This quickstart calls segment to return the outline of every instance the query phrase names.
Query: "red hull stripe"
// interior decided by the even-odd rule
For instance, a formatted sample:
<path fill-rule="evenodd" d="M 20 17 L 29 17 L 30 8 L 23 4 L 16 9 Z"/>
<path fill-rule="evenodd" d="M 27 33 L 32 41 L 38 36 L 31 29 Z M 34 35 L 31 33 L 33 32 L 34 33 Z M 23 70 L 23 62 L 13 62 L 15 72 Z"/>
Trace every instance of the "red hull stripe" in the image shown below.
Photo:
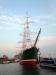
<path fill-rule="evenodd" d="M 21 60 L 20 63 L 24 65 L 34 65 L 38 64 L 37 60 L 36 59 L 33 59 L 29 60 Z"/>

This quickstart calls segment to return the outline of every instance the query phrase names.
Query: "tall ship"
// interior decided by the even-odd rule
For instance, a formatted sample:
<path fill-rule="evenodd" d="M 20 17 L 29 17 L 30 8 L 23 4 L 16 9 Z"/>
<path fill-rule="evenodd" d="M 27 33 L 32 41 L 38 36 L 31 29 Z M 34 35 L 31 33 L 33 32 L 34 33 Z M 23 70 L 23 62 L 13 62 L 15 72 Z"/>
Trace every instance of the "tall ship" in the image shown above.
<path fill-rule="evenodd" d="M 39 38 L 39 36 L 41 32 L 41 27 L 40 29 L 34 43 L 32 47 L 31 45 L 30 34 L 29 27 L 29 23 L 30 23 L 28 19 L 30 17 L 26 17 L 26 22 L 25 20 L 24 28 L 23 41 L 23 52 L 21 54 L 20 60 L 20 64 L 25 65 L 37 65 L 39 63 L 38 56 L 39 48 L 36 47 L 37 42 Z"/>

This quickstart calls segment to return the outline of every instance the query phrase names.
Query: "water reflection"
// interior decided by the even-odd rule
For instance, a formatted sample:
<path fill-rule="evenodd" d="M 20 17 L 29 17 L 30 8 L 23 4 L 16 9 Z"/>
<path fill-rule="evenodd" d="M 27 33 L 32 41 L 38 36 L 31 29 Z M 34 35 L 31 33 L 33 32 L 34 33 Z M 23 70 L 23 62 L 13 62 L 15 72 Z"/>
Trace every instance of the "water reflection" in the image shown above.
<path fill-rule="evenodd" d="M 39 68 L 36 67 L 38 66 L 33 66 L 27 65 L 29 66 L 22 66 L 22 75 L 39 75 Z"/>
<path fill-rule="evenodd" d="M 35 68 L 35 66 L 28 66 L 30 65 L 26 66 L 23 66 L 18 63 L 12 63 L 10 64 L 0 64 L 0 75 L 56 75 L 56 70 L 47 68 L 39 67 L 38 64 Z"/>

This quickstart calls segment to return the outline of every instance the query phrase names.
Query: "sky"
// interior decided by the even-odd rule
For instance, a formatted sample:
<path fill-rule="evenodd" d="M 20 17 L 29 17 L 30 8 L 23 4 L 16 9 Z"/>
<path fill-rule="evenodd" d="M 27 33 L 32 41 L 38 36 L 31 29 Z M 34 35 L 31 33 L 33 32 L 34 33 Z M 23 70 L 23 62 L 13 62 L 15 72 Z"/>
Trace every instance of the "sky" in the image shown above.
<path fill-rule="evenodd" d="M 18 42 L 21 41 L 23 36 L 19 35 L 22 33 L 23 33 L 23 26 L 24 20 L 26 16 L 26 12 L 28 12 L 28 16 L 30 17 L 30 21 L 32 21 L 34 22 L 30 24 L 30 31 L 33 32 L 38 32 L 41 27 L 41 32 L 39 40 L 39 44 L 40 50 L 42 54 L 42 57 L 44 52 L 44 56 L 48 56 L 49 54 L 50 58 L 52 55 L 52 57 L 56 57 L 56 52 L 55 54 L 56 46 L 56 0 L 0 0 L 0 56 L 4 55 L 2 54 L 7 54 L 8 56 L 12 56 L 18 53 L 19 51 L 20 53 L 20 48 L 17 48 L 20 46 Z M 34 38 L 35 39 L 37 34 L 36 33 Z"/>

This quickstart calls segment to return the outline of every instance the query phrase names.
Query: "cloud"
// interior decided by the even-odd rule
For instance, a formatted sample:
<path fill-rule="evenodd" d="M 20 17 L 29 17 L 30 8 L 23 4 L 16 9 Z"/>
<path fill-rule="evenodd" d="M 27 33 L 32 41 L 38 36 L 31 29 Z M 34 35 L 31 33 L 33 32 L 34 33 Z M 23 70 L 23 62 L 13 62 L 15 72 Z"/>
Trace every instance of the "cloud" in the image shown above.
<path fill-rule="evenodd" d="M 18 26 L 21 22 L 22 24 L 22 18 L 24 17 L 20 18 L 19 16 L 13 16 L 15 15 L 14 13 L 11 17 L 10 14 L 13 12 L 8 12 L 8 9 L 3 8 L 5 7 L 0 6 L 0 29 L 5 28 L 7 29 L 12 28 L 18 28 Z M 32 17 L 32 19 L 30 16 L 30 20 L 31 18 L 34 23 L 37 23 L 38 26 L 39 24 L 39 27 L 44 26 L 51 26 L 56 27 L 56 13 L 53 12 L 49 14 L 41 14 L 37 16 L 37 15 Z M 8 13 L 9 13 L 9 14 L 8 15 Z"/>
<path fill-rule="evenodd" d="M 18 24 L 22 21 L 18 18 L 20 17 L 14 16 L 6 16 L 2 15 L 4 16 L 0 16 L 0 23 L 8 25 L 13 24 L 11 25 L 16 24 Z"/>
<path fill-rule="evenodd" d="M 0 30 L 3 29 L 9 30 L 10 29 L 17 29 L 21 23 L 21 19 L 17 16 L 12 16 L 4 15 L 0 15 Z"/>
<path fill-rule="evenodd" d="M 56 27 L 56 15 L 55 17 L 56 14 L 52 13 L 53 14 L 48 14 L 42 15 L 44 14 L 37 16 L 33 17 L 33 21 L 35 22 L 39 25 L 44 25 Z"/>
<path fill-rule="evenodd" d="M 16 49 L 17 43 L 15 42 L 10 42 L 12 43 L 6 42 L 2 43 L 0 45 L 0 50 L 18 50 Z"/>
<path fill-rule="evenodd" d="M 39 42 L 39 46 L 42 47 L 49 46 L 56 45 L 56 36 L 47 36 L 49 37 L 44 37 L 40 38 Z"/>
<path fill-rule="evenodd" d="M 20 26 L 18 25 L 21 24 L 21 19 L 18 15 L 16 16 L 17 15 L 13 13 L 13 12 L 6 8 L 0 5 L 0 30 L 5 29 L 7 30 L 12 29 L 16 29 Z"/>
<path fill-rule="evenodd" d="M 39 56 L 44 57 L 56 57 L 56 36 L 50 36 L 48 37 L 44 37 L 40 38 L 38 45 L 39 43 L 39 46 L 41 55 Z"/>

